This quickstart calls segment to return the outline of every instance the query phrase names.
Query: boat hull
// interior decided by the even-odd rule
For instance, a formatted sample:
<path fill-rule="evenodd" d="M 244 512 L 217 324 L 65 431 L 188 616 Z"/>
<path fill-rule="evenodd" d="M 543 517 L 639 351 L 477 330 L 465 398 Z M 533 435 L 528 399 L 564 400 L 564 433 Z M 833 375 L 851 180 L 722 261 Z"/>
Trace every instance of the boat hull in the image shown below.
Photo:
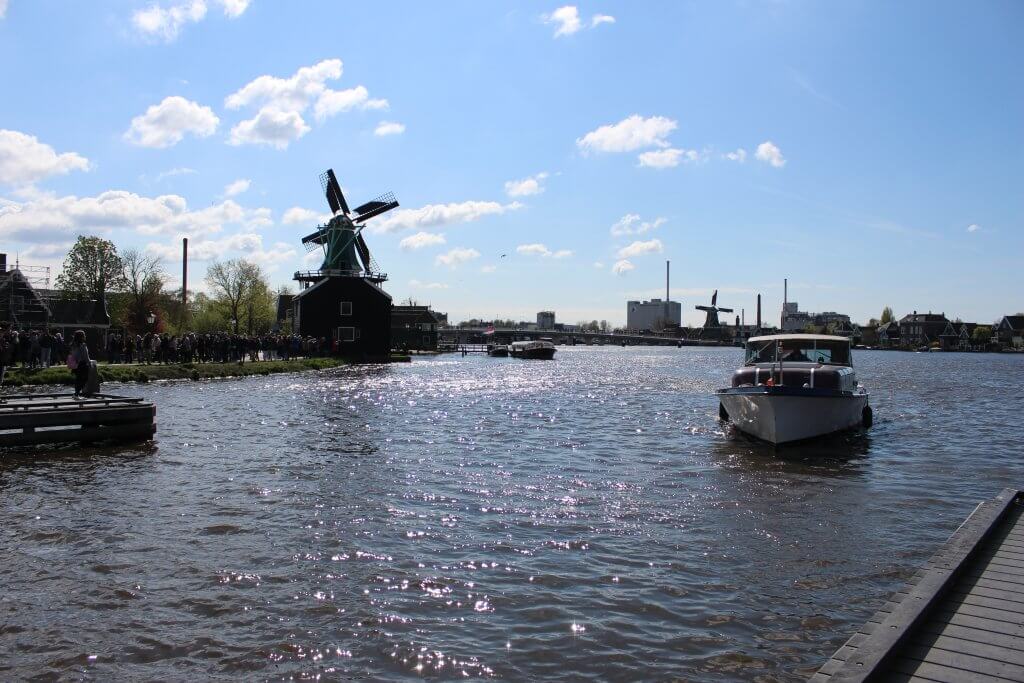
<path fill-rule="evenodd" d="M 718 396 L 731 422 L 741 431 L 774 444 L 779 444 L 808 439 L 858 427 L 864 420 L 869 398 L 867 392 L 828 392 L 811 389 L 791 389 L 787 387 L 763 387 L 759 386 L 720 390 Z"/>
<path fill-rule="evenodd" d="M 511 355 L 517 358 L 526 359 L 549 360 L 553 359 L 556 349 L 552 348 L 539 348 L 537 349 L 529 349 L 522 351 L 512 350 Z"/>

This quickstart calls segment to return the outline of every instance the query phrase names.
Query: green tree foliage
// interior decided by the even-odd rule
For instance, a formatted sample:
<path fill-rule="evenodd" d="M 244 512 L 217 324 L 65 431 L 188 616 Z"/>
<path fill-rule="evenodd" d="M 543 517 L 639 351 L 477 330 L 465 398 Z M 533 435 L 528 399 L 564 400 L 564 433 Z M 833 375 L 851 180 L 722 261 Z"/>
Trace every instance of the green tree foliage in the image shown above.
<path fill-rule="evenodd" d="M 57 288 L 67 296 L 77 298 L 84 297 L 100 299 L 104 297 L 107 291 L 117 291 L 124 287 L 123 265 L 115 245 L 108 240 L 92 236 L 79 236 L 64 260 L 62 271 L 56 279 Z"/>
<path fill-rule="evenodd" d="M 271 289 L 259 266 L 243 259 L 235 259 L 220 263 L 212 263 L 207 271 L 206 281 L 213 293 L 212 302 L 227 314 L 233 332 L 238 333 L 241 327 L 247 334 L 258 334 L 266 331 L 272 326 L 276 311 L 276 295 Z"/>
<path fill-rule="evenodd" d="M 971 338 L 973 344 L 978 345 L 984 345 L 990 342 L 992 335 L 992 328 L 988 326 L 980 325 L 974 328 Z"/>
<path fill-rule="evenodd" d="M 880 324 L 883 324 L 895 321 L 895 317 L 892 310 L 890 306 L 886 306 L 883 310 L 880 319 Z"/>
<path fill-rule="evenodd" d="M 125 329 L 137 334 L 143 334 L 155 327 L 147 321 L 151 314 L 156 318 L 163 319 L 161 295 L 165 281 L 161 260 L 154 256 L 148 256 L 135 249 L 128 249 L 121 256 L 123 286 L 128 296 L 128 304 L 124 316 Z"/>

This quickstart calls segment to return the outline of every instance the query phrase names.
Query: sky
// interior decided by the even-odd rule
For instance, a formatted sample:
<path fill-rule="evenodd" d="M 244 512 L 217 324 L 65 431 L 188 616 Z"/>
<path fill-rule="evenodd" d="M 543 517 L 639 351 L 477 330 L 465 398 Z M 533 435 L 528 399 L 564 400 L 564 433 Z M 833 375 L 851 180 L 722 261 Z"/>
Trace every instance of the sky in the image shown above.
<path fill-rule="evenodd" d="M 54 277 L 76 235 L 96 235 L 162 257 L 172 285 L 180 286 L 181 237 L 190 239 L 190 288 L 204 288 L 203 274 L 211 261 L 245 257 L 260 264 L 274 287 L 291 285 L 294 272 L 318 267 L 318 253 L 307 255 L 299 242 L 329 211 L 317 176 L 333 167 L 352 207 L 391 190 L 402 206 L 368 222 L 364 235 L 396 302 L 411 298 L 459 319 L 495 317 L 533 320 L 539 310 L 554 310 L 561 323 L 595 319 L 623 324 L 628 300 L 665 296 L 665 261 L 672 261 L 671 298 L 682 301 L 685 323 L 700 323 L 712 291 L 750 322 L 760 292 L 767 320 L 778 318 L 785 279 L 801 310 L 845 312 L 862 323 L 890 305 L 899 317 L 916 309 L 983 323 L 1024 309 L 1024 40 L 1024 2 L 1001 2 L 605 2 L 285 3 L 266 0 L 169 0 L 96 3 L 0 0 L 0 251 L 26 265 L 49 266 Z"/>

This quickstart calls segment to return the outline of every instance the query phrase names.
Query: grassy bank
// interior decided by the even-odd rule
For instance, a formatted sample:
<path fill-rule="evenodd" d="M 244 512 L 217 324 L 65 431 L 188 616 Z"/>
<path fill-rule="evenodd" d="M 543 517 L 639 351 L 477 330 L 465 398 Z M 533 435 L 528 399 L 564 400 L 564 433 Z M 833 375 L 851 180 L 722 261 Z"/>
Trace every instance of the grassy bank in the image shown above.
<path fill-rule="evenodd" d="M 147 382 L 163 380 L 198 380 L 215 378 L 238 377 L 326 369 L 345 365 L 346 361 L 334 358 L 312 358 L 296 360 L 248 362 L 242 365 L 235 363 L 214 363 L 159 365 L 98 365 L 102 382 Z M 9 368 L 3 386 L 73 385 L 72 373 L 64 366 L 57 366 L 42 370 L 30 370 Z"/>

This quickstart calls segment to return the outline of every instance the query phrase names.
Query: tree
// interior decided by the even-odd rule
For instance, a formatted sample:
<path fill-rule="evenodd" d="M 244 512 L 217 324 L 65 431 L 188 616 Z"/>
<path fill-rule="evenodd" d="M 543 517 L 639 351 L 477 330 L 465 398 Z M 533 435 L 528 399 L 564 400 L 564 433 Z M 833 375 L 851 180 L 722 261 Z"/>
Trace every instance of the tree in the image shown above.
<path fill-rule="evenodd" d="M 206 281 L 214 293 L 214 301 L 226 310 L 230 317 L 233 333 L 237 334 L 242 313 L 247 313 L 247 321 L 252 327 L 253 315 L 249 310 L 248 304 L 253 303 L 251 299 L 254 295 L 259 296 L 261 291 L 265 294 L 269 288 L 258 265 L 241 259 L 234 259 L 222 263 L 216 262 L 209 266 L 206 276 Z"/>
<path fill-rule="evenodd" d="M 974 328 L 971 338 L 974 345 L 986 345 L 990 343 L 992 335 L 992 328 L 988 326 L 980 325 Z"/>
<path fill-rule="evenodd" d="M 123 285 L 130 298 L 125 322 L 128 329 L 136 332 L 149 331 L 151 326 L 148 320 L 150 314 L 159 317 L 160 304 L 159 300 L 165 279 L 161 260 L 155 256 L 148 256 L 135 249 L 130 249 L 125 251 L 121 257 Z"/>
<path fill-rule="evenodd" d="M 880 324 L 884 324 L 894 322 L 895 318 L 892 310 L 890 306 L 885 306 L 882 312 L 880 319 Z"/>
<path fill-rule="evenodd" d="M 103 300 L 107 291 L 116 291 L 124 285 L 122 261 L 117 252 L 116 246 L 108 240 L 92 236 L 79 236 L 64 260 L 62 271 L 57 277 L 56 282 L 57 288 L 67 296 L 76 298 L 86 296 Z"/>

